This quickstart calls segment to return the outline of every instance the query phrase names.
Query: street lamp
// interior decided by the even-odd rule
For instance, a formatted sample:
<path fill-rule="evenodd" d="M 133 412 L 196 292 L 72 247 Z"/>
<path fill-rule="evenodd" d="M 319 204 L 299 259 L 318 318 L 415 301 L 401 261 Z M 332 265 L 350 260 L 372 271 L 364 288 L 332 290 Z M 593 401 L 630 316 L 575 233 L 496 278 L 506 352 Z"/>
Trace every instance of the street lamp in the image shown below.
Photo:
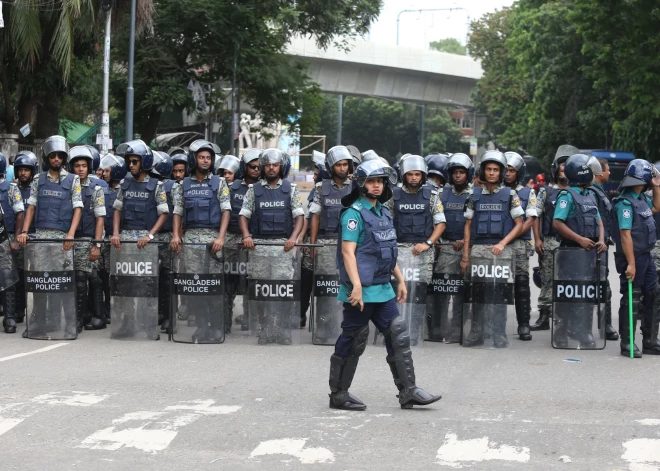
<path fill-rule="evenodd" d="M 399 46 L 399 34 L 400 18 L 401 14 L 406 13 L 418 13 L 427 12 L 448 11 L 452 11 L 461 10 L 465 12 L 467 16 L 466 44 L 467 44 L 469 35 L 470 21 L 470 17 L 469 12 L 466 8 L 460 7 L 454 7 L 450 8 L 434 9 L 429 9 L 403 10 L 399 12 L 397 16 L 396 39 L 396 45 Z"/>

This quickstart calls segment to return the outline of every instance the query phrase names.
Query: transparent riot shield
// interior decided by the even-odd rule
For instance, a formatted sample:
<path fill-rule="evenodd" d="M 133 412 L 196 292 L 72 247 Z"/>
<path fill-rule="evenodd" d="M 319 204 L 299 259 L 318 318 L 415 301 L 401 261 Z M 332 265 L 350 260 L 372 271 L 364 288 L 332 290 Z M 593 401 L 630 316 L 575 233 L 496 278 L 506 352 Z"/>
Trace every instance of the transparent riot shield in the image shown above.
<path fill-rule="evenodd" d="M 224 261 L 223 271 L 225 278 L 225 303 L 228 305 L 226 311 L 233 321 L 234 333 L 236 329 L 245 331 L 249 330 L 249 316 L 247 313 L 247 301 L 248 273 L 249 269 L 248 264 L 248 251 L 244 249 L 240 249 L 236 243 L 231 243 L 227 240 L 223 249 Z M 224 321 L 228 322 L 227 317 Z"/>
<path fill-rule="evenodd" d="M 465 291 L 462 346 L 469 347 L 504 348 L 509 346 L 517 330 L 517 325 L 514 306 L 514 278 L 512 253 L 508 248 L 501 255 L 496 256 L 483 246 L 477 246 L 472 249 L 471 263 L 465 276 Z"/>
<path fill-rule="evenodd" d="M 249 250 L 250 273 L 248 280 L 248 307 L 252 333 L 258 335 L 258 343 L 262 345 L 275 343 L 285 345 L 300 343 L 301 331 L 299 327 L 300 319 L 301 285 L 301 251 L 296 246 L 288 252 L 283 252 L 284 244 L 268 245 L 257 243 L 255 250 Z"/>
<path fill-rule="evenodd" d="M 427 299 L 428 285 L 432 275 L 432 264 L 434 253 L 430 250 L 417 256 L 412 254 L 413 247 L 399 247 L 398 252 L 397 263 L 406 284 L 407 296 L 404 304 L 397 304 L 400 313 L 405 319 L 408 326 L 411 346 L 422 346 L 424 338 L 423 331 L 423 324 L 427 316 Z M 396 292 L 397 284 L 393 281 L 393 286 Z"/>
<path fill-rule="evenodd" d="M 173 275 L 171 290 L 173 298 L 170 324 L 172 328 L 171 338 L 174 342 L 217 344 L 224 342 L 224 293 L 225 289 L 222 253 L 212 254 L 210 250 L 210 244 L 182 243 L 180 252 L 174 256 Z M 179 320 L 177 313 L 180 305 L 186 305 L 188 310 L 188 318 Z"/>
<path fill-rule="evenodd" d="M 28 338 L 51 340 L 72 340 L 77 338 L 77 326 L 74 261 L 74 249 L 63 251 L 63 242 L 40 242 L 36 240 L 30 240 L 24 250 L 25 282 L 25 288 L 27 300 L 27 321 L 26 326 Z"/>
<path fill-rule="evenodd" d="M 462 251 L 454 251 L 452 244 L 440 244 L 437 248 L 437 256 L 431 281 L 428 286 L 427 301 L 427 310 L 425 340 L 429 341 L 451 343 L 460 343 L 462 331 L 463 297 L 464 282 L 460 266 L 460 261 L 462 257 Z"/>
<path fill-rule="evenodd" d="M 336 245 L 326 245 L 313 249 L 315 253 L 314 266 L 314 278 L 312 294 L 312 337 L 314 345 L 334 345 L 341 332 L 341 324 L 343 317 L 343 304 L 337 300 L 340 284 L 338 271 L 336 267 Z"/>
<path fill-rule="evenodd" d="M 594 250 L 587 251 L 581 248 L 561 247 L 555 250 L 554 266 L 553 293 L 552 347 L 560 349 L 604 349 L 606 344 L 605 333 L 605 308 L 607 288 L 607 253 L 599 254 Z"/>
<path fill-rule="evenodd" d="M 116 339 L 141 340 L 145 339 L 152 340 L 158 340 L 158 281 L 159 271 L 158 248 L 157 244 L 148 244 L 143 249 L 138 249 L 135 242 L 122 242 L 121 249 L 110 248 L 111 320 L 111 338 Z"/>
<path fill-rule="evenodd" d="M 0 266 L 0 291 L 3 291 L 15 285 L 19 280 L 18 272 L 14 256 L 10 249 L 9 241 L 7 241 L 0 243 Z"/>

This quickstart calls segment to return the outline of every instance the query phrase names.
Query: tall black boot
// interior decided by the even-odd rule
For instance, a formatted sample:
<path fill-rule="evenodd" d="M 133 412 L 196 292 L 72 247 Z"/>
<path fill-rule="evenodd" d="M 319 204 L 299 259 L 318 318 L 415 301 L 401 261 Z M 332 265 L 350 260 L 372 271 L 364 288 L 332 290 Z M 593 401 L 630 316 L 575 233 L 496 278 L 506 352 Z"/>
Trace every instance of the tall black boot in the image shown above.
<path fill-rule="evenodd" d="M 83 329 L 83 325 L 90 321 L 89 313 L 88 289 L 89 273 L 79 270 L 75 272 L 76 294 L 77 333 L 81 333 Z"/>
<path fill-rule="evenodd" d="M 17 323 L 23 323 L 26 313 L 26 295 L 25 290 L 24 277 L 25 271 L 19 268 L 18 273 L 19 277 L 16 285 L 15 300 L 16 298 L 15 307 L 15 317 Z"/>
<path fill-rule="evenodd" d="M 535 323 L 530 326 L 530 331 L 538 331 L 549 330 L 550 328 L 549 320 L 550 320 L 551 306 L 541 306 L 539 309 L 539 317 Z"/>
<path fill-rule="evenodd" d="M 619 322 L 620 342 L 621 356 L 630 357 L 630 347 L 631 349 L 630 338 L 631 335 L 629 321 L 629 313 L 628 294 L 626 288 L 626 292 L 622 293 L 622 302 L 619 311 Z M 632 345 L 634 358 L 642 358 L 642 353 L 634 342 L 635 338 L 635 333 L 637 322 L 637 317 L 640 310 L 642 290 L 638 288 L 633 288 L 633 304 Z"/>
<path fill-rule="evenodd" d="M 645 310 L 647 311 L 644 318 L 643 339 L 643 346 L 642 351 L 644 354 L 655 355 L 660 355 L 660 342 L 658 339 L 658 334 L 660 322 L 660 285 L 656 284 L 653 294 L 644 295 L 652 298 L 648 300 L 644 299 Z"/>
<path fill-rule="evenodd" d="M 471 313 L 471 329 L 467 336 L 463 339 L 463 345 L 469 347 L 484 345 L 484 324 L 484 313 L 480 312 L 484 307 L 479 305 L 478 310 L 474 304 Z"/>
<path fill-rule="evenodd" d="M 105 310 L 105 321 L 107 325 L 111 325 L 111 306 L 110 283 L 110 276 L 109 272 L 104 269 L 100 271 L 100 276 L 102 281 L 104 302 Z"/>
<path fill-rule="evenodd" d="M 422 406 L 431 404 L 441 399 L 440 395 L 432 395 L 420 388 L 416 386 L 414 368 L 410 346 L 410 339 L 408 333 L 408 327 L 402 316 L 398 316 L 390 323 L 386 335 L 390 342 L 394 355 L 385 358 L 390 367 L 393 377 L 395 385 L 399 391 L 398 396 L 400 405 L 402 409 L 410 409 L 415 405 Z"/>
<path fill-rule="evenodd" d="M 617 332 L 612 325 L 612 306 L 611 304 L 612 292 L 608 282 L 607 287 L 607 295 L 605 309 L 605 336 L 608 341 L 614 341 L 619 340 L 619 336 Z"/>
<path fill-rule="evenodd" d="M 3 300 L 4 308 L 4 314 L 3 325 L 5 333 L 11 334 L 16 332 L 16 317 L 15 313 L 16 297 L 15 287 L 12 287 L 5 290 L 5 295 Z"/>
<path fill-rule="evenodd" d="M 580 315 L 576 320 L 576 327 L 578 340 L 581 348 L 592 349 L 596 347 L 596 343 L 593 336 L 593 310 L 591 306 L 581 306 L 577 311 Z"/>
<path fill-rule="evenodd" d="M 172 271 L 168 268 L 161 268 L 159 282 L 160 286 L 159 291 L 159 325 L 161 325 L 161 331 L 169 333 L 170 326 L 171 304 L 172 298 L 171 291 Z"/>
<path fill-rule="evenodd" d="M 331 392 L 329 402 L 329 407 L 335 409 L 361 411 L 366 409 L 366 405 L 359 399 L 348 392 L 355 374 L 358 364 L 359 358 L 365 350 L 368 339 L 369 329 L 367 325 L 355 331 L 344 331 L 343 335 L 351 337 L 353 341 L 347 358 L 343 358 L 335 354 L 331 355 L 330 364 L 329 384 Z"/>
<path fill-rule="evenodd" d="M 519 340 L 528 341 L 532 340 L 532 336 L 530 332 L 530 326 L 529 326 L 531 310 L 531 293 L 528 275 L 517 275 L 515 278 L 515 307 L 518 326 L 518 330 Z"/>
<path fill-rule="evenodd" d="M 103 299 L 103 290 L 102 281 L 96 269 L 94 269 L 89 279 L 90 289 L 90 303 L 88 304 L 92 306 L 91 320 L 83 326 L 85 330 L 98 330 L 106 328 L 105 315 L 105 307 Z"/>

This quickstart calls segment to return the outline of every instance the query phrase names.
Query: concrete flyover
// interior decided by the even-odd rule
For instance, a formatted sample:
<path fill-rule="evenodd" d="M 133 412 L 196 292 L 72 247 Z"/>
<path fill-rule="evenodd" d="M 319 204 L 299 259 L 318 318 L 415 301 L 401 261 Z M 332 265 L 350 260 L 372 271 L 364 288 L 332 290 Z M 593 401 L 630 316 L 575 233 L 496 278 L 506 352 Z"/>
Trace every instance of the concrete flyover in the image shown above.
<path fill-rule="evenodd" d="M 294 39 L 288 48 L 287 53 L 294 57 L 306 60 L 310 63 L 310 77 L 319 84 L 323 92 L 346 95 L 377 97 L 401 101 L 470 107 L 471 103 L 471 95 L 482 72 L 481 64 L 470 57 L 434 51 L 408 48 L 358 40 L 350 42 L 350 50 L 346 52 L 335 47 L 330 47 L 326 50 L 319 49 L 313 40 L 298 37 Z"/>

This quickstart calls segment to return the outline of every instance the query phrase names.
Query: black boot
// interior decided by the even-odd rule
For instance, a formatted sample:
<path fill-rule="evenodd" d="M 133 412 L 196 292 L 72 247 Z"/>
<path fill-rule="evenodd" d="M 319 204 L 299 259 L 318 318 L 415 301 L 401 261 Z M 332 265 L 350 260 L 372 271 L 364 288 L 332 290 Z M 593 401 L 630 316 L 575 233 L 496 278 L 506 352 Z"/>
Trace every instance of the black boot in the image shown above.
<path fill-rule="evenodd" d="M 612 294 L 611 289 L 608 282 L 607 293 L 607 298 L 605 308 L 605 332 L 606 340 L 610 341 L 614 341 L 619 340 L 619 336 L 617 332 L 612 325 L 612 311 L 611 300 Z"/>
<path fill-rule="evenodd" d="M 596 347 L 596 343 L 593 334 L 593 311 L 591 306 L 582 307 L 577 311 L 582 315 L 576 320 L 578 325 L 576 327 L 578 340 L 581 348 L 586 349 L 592 349 Z"/>
<path fill-rule="evenodd" d="M 16 333 L 16 319 L 15 312 L 16 296 L 15 287 L 12 287 L 5 290 L 5 295 L 3 300 L 4 314 L 3 325 L 5 333 L 11 334 Z"/>
<path fill-rule="evenodd" d="M 553 346 L 556 348 L 568 348 L 568 331 L 567 320 L 559 312 L 555 312 L 553 322 Z"/>
<path fill-rule="evenodd" d="M 105 312 L 105 321 L 106 325 L 111 325 L 111 307 L 110 284 L 110 279 L 109 272 L 104 269 L 100 271 L 100 276 L 102 281 Z"/>
<path fill-rule="evenodd" d="M 89 305 L 88 294 L 88 287 L 89 273 L 79 270 L 75 272 L 76 294 L 76 303 L 77 325 L 77 333 L 81 333 L 83 329 L 83 325 L 90 321 L 89 313 L 88 309 Z"/>
<path fill-rule="evenodd" d="M 658 334 L 660 322 L 660 285 L 656 284 L 655 289 L 652 295 L 652 300 L 646 301 L 644 303 L 646 310 L 644 321 L 645 326 L 642 330 L 643 334 L 643 346 L 642 350 L 644 354 L 655 355 L 660 355 L 660 342 L 658 339 Z"/>
<path fill-rule="evenodd" d="M 529 276 L 525 275 L 519 275 L 515 277 L 515 307 L 518 326 L 518 330 L 519 340 L 528 341 L 532 340 L 532 336 L 530 332 L 530 325 L 529 327 L 531 308 L 531 294 L 529 282 Z"/>
<path fill-rule="evenodd" d="M 468 347 L 479 346 L 484 344 L 483 321 L 484 317 L 482 312 L 477 312 L 484 307 L 475 308 L 474 304 L 471 314 L 472 317 L 471 322 L 471 329 L 467 336 L 463 339 L 463 345 Z"/>
<path fill-rule="evenodd" d="M 550 330 L 550 324 L 549 324 L 551 308 L 550 306 L 543 306 L 539 308 L 539 317 L 535 324 L 530 326 L 530 331 L 535 331 Z"/>
<path fill-rule="evenodd" d="M 630 357 L 630 338 L 631 336 L 629 320 L 629 313 L 628 294 L 626 289 L 626 292 L 622 294 L 623 299 L 619 311 L 619 322 L 620 344 L 621 356 Z M 641 301 L 641 290 L 637 288 L 633 288 L 633 321 L 632 340 L 633 354 L 634 358 L 642 358 L 642 353 L 634 343 L 635 337 L 635 333 L 637 322 L 637 316 L 639 312 Z"/>
<path fill-rule="evenodd" d="M 349 356 L 349 358 L 345 359 L 333 353 L 330 362 L 331 362 L 329 382 L 331 393 L 329 403 L 329 408 L 353 411 L 361 411 L 365 410 L 367 406 L 359 399 L 348 392 L 357 368 L 359 356 Z"/>
<path fill-rule="evenodd" d="M 105 315 L 105 307 L 103 299 L 103 290 L 102 281 L 96 269 L 94 269 L 90 277 L 90 292 L 92 311 L 91 320 L 83 326 L 85 330 L 100 330 L 106 328 Z"/>
<path fill-rule="evenodd" d="M 172 300 L 171 291 L 172 271 L 168 268 L 161 268 L 159 282 L 160 286 L 159 293 L 159 325 L 161 325 L 161 331 L 169 333 L 170 328 L 171 302 Z"/>
<path fill-rule="evenodd" d="M 15 315 L 16 323 L 23 323 L 26 313 L 26 297 L 24 281 L 24 270 L 18 270 L 19 277 L 16 285 L 15 296 Z"/>

